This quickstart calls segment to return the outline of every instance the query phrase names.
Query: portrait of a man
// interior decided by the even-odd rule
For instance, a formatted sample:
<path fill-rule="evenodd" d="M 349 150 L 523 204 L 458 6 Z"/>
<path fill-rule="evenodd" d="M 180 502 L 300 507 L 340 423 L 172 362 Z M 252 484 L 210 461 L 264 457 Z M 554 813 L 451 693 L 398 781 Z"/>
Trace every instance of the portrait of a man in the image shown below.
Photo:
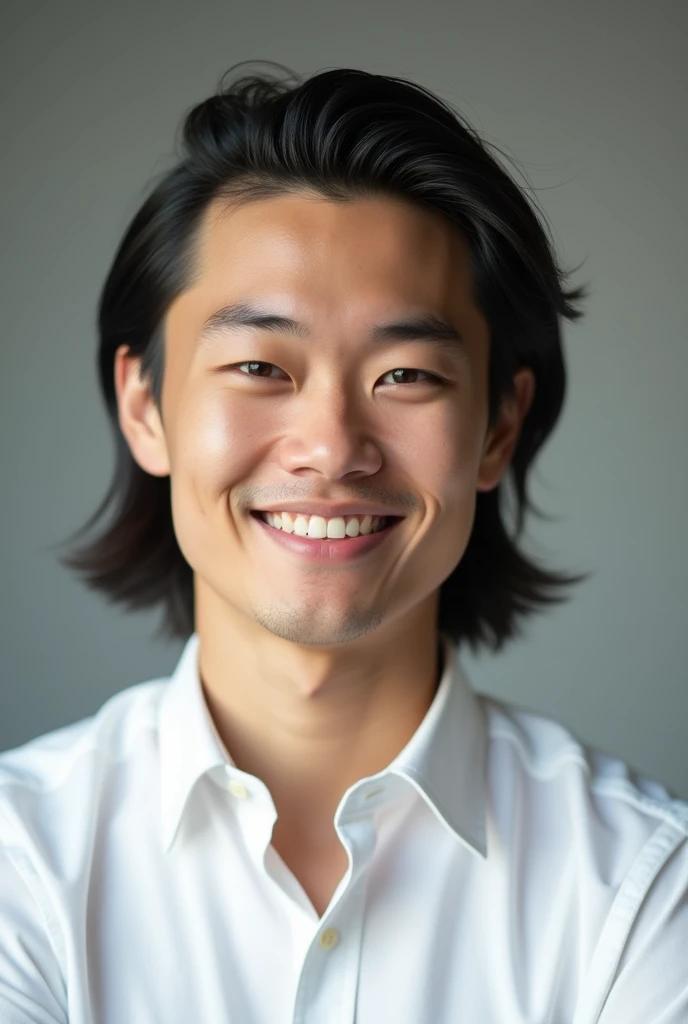
<path fill-rule="evenodd" d="M 538 562 L 520 544 L 533 466 L 559 419 L 567 389 L 561 329 L 584 315 L 587 287 L 573 283 L 535 206 L 467 120 L 432 91 L 402 77 L 339 67 L 306 76 L 235 69 L 183 118 L 181 158 L 159 179 L 131 218 L 111 262 L 98 302 L 98 379 L 117 445 L 108 495 L 63 558 L 90 590 L 129 610 L 156 609 L 183 651 L 172 674 L 122 688 L 93 715 L 0 754 L 0 1022 L 10 1024 L 381 1024 L 680 1024 L 688 1019 L 688 803 L 577 736 L 565 723 L 474 690 L 462 659 L 465 650 L 500 651 L 533 616 L 573 594 L 586 573 Z"/>

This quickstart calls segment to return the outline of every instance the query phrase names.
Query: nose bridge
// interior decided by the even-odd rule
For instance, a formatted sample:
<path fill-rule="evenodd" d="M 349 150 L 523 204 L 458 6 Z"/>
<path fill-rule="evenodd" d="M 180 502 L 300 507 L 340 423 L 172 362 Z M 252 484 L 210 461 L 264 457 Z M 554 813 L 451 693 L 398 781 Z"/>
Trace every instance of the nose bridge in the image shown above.
<path fill-rule="evenodd" d="M 312 381 L 312 390 L 313 394 L 305 400 L 309 402 L 312 397 L 319 408 L 320 415 L 324 412 L 331 412 L 335 419 L 339 420 L 346 419 L 360 404 L 360 399 L 355 384 L 355 378 L 353 374 L 347 374 L 345 370 L 341 369 L 338 373 L 323 373 L 321 377 Z"/>
<path fill-rule="evenodd" d="M 330 437 L 343 444 L 347 438 L 351 440 L 360 435 L 367 419 L 362 407 L 362 397 L 357 392 L 353 378 L 341 374 L 324 376 L 303 391 L 302 398 L 304 419 L 308 426 L 310 436 L 314 438 L 321 434 L 323 439 Z"/>

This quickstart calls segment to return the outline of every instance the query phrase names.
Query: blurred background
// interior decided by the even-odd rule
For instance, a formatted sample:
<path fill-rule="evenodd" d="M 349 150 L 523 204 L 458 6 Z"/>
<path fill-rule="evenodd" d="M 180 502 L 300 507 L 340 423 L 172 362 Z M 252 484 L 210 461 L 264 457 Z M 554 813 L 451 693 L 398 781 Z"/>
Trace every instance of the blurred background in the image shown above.
<path fill-rule="evenodd" d="M 280 61 L 301 75 L 341 66 L 410 78 L 446 99 L 511 157 L 548 218 L 561 259 L 591 291 L 585 320 L 564 330 L 570 389 L 560 425 L 542 453 L 532 484 L 533 498 L 554 519 L 530 522 L 526 548 L 556 568 L 593 573 L 568 602 L 533 620 L 521 639 L 499 654 L 462 655 L 473 688 L 560 720 L 588 744 L 613 754 L 688 799 L 688 680 L 684 647 L 688 625 L 688 548 L 683 533 L 688 503 L 688 412 L 686 126 L 688 6 L 681 0 L 627 0 L 432 2 L 350 0 L 345 4 L 211 0 L 107 3 L 79 0 L 4 0 L 0 16 L 3 146 L 0 198 L 2 245 L 0 370 L 1 590 L 0 638 L 5 666 L 0 694 L 0 750 L 93 713 L 114 691 L 172 671 L 182 646 L 155 638 L 159 615 L 128 615 L 89 592 L 57 562 L 54 547 L 86 519 L 105 493 L 113 465 L 113 445 L 97 385 L 95 315 L 98 294 L 121 236 L 153 180 L 174 161 L 177 127 L 188 108 L 214 91 L 224 70 L 245 59 Z"/>

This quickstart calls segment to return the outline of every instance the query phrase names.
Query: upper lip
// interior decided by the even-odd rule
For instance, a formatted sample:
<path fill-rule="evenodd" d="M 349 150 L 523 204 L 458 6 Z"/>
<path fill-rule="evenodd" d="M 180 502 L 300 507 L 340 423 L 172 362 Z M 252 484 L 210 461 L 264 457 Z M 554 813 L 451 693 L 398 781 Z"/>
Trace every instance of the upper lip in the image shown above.
<path fill-rule="evenodd" d="M 305 501 L 285 502 L 268 507 L 262 506 L 251 511 L 270 512 L 278 513 L 284 511 L 294 513 L 303 513 L 320 516 L 327 519 L 347 515 L 365 515 L 389 517 L 401 516 L 398 512 L 365 502 L 353 502 L 330 504 Z"/>

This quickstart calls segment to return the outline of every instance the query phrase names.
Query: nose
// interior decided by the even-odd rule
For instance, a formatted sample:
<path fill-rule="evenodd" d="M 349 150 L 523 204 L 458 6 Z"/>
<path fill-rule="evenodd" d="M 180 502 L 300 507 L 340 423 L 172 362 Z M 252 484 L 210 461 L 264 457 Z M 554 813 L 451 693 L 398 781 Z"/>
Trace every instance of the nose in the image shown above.
<path fill-rule="evenodd" d="M 361 408 L 360 402 L 342 389 L 334 386 L 320 389 L 317 394 L 302 394 L 298 409 L 294 409 L 287 435 L 281 449 L 282 468 L 291 473 L 313 471 L 325 477 L 335 479 L 352 475 L 372 475 L 378 471 L 382 463 L 382 453 L 372 424 Z"/>

